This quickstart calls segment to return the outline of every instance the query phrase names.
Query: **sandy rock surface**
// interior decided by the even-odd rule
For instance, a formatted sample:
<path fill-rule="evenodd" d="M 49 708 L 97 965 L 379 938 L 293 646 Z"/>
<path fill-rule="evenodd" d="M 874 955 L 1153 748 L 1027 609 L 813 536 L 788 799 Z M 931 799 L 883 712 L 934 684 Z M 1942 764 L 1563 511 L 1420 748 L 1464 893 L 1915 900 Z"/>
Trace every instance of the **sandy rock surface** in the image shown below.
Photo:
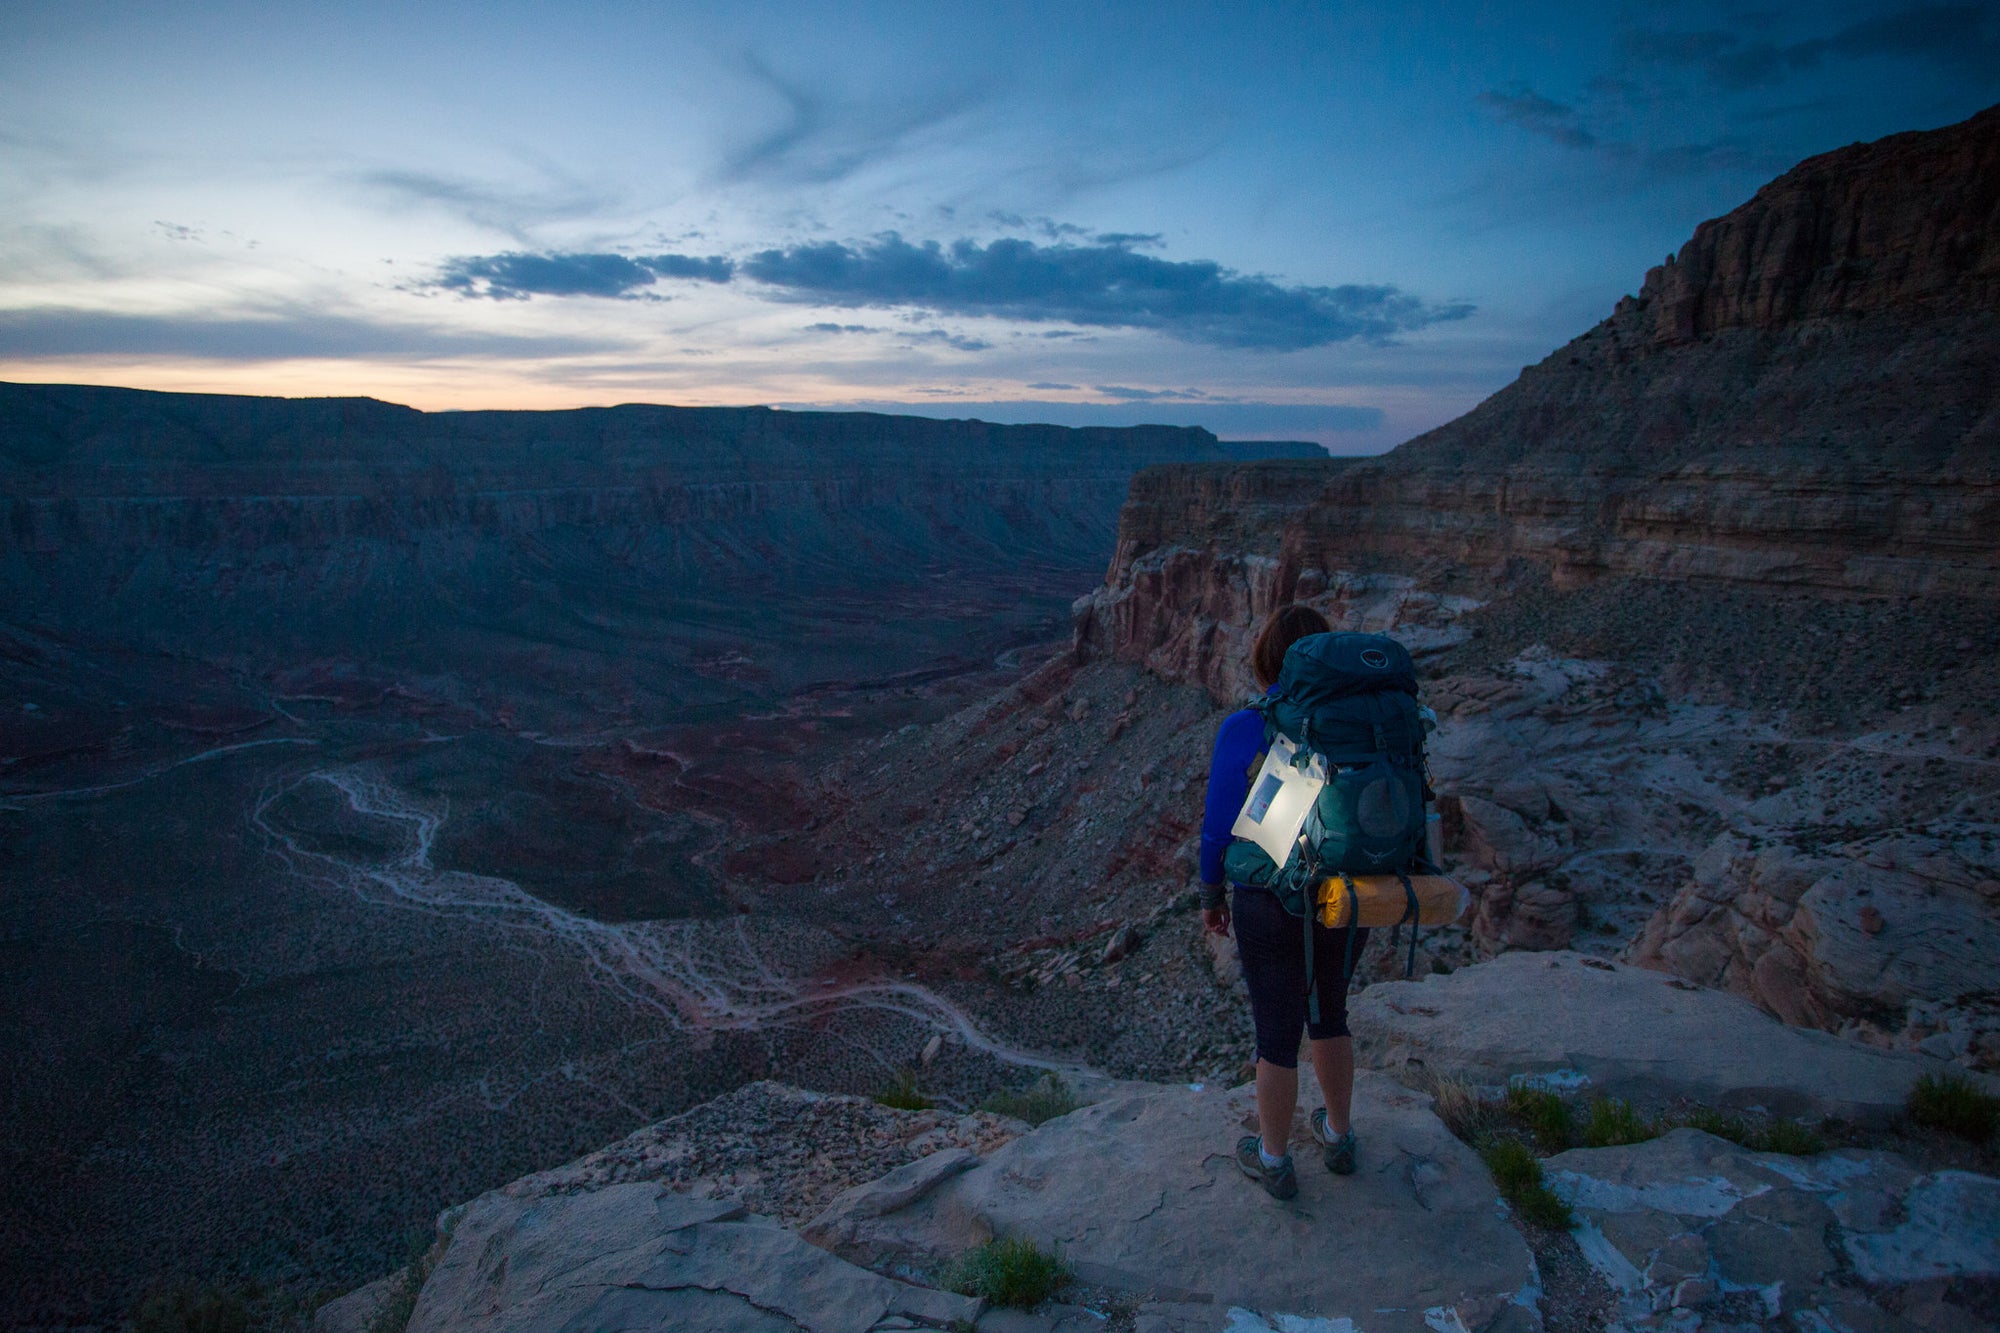
<path fill-rule="evenodd" d="M 1460 1326 L 1470 1329 L 1539 1328 L 1534 1267 L 1526 1244 L 1507 1221 L 1481 1162 L 1431 1112 L 1429 1099 L 1365 1071 L 1358 1081 L 1355 1117 L 1361 1142 L 1361 1171 L 1349 1178 L 1324 1172 L 1300 1122 L 1293 1150 L 1300 1169 L 1298 1198 L 1280 1204 L 1239 1174 L 1232 1152 L 1252 1106 L 1248 1089 L 1131 1088 L 1042 1126 L 904 1208 L 859 1225 L 842 1252 L 903 1256 L 911 1262 L 954 1253 L 993 1237 L 1025 1237 L 1060 1251 L 1084 1282 L 1196 1308 L 1185 1327 L 1223 1328 L 1237 1307 L 1260 1318 L 1299 1314 L 1351 1317 L 1371 1332 Z"/>
<path fill-rule="evenodd" d="M 944 1328 L 973 1322 L 983 1310 L 981 1302 L 879 1276 L 835 1258 L 788 1230 L 726 1202 L 672 1194 L 656 1184 L 632 1182 L 574 1195 L 524 1199 L 494 1194 L 474 1203 L 457 1222 L 449 1246 L 419 1298 L 409 1333 L 446 1333 L 450 1330 L 669 1329 L 706 1333 L 865 1333 L 879 1326 Z"/>
<path fill-rule="evenodd" d="M 626 1182 L 652 1181 L 697 1198 L 724 1200 L 792 1226 L 811 1219 L 844 1190 L 939 1153 L 991 1153 L 1027 1127 L 1023 1123 L 987 1113 L 961 1114 L 943 1110 L 899 1111 L 859 1097 L 816 1093 L 765 1080 L 638 1131 L 619 1142 L 560 1167 L 516 1180 L 500 1192 L 518 1199 L 591 1191 Z"/>
<path fill-rule="evenodd" d="M 1604 1094 L 1649 1100 L 1683 1097 L 1724 1109 L 1758 1107 L 1780 1116 L 1835 1116 L 1858 1123 L 1887 1124 L 1901 1116 L 1910 1085 L 1925 1071 L 1945 1067 L 1924 1057 L 1889 1052 L 1820 1032 L 1788 1027 L 1745 1001 L 1665 974 L 1569 952 L 1516 952 L 1446 975 L 1373 985 L 1351 1004 L 1358 1059 L 1367 1067 L 1423 1070 L 1482 1083 L 1503 1083 L 1515 1075 L 1574 1071 Z"/>

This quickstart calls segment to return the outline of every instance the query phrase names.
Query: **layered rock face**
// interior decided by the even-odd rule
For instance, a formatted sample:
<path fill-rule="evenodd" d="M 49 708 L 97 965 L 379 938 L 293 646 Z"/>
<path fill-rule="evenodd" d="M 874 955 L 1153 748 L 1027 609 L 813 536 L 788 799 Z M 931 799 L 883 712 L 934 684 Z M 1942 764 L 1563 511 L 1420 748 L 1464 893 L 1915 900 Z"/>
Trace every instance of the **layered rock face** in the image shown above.
<path fill-rule="evenodd" d="M 1463 417 L 1374 460 L 1152 468 L 1136 477 L 1106 583 L 1077 607 L 1080 655 L 1138 663 L 1227 703 L 1250 692 L 1246 647 L 1267 610 L 1290 600 L 1321 607 L 1337 627 L 1394 631 L 1431 663 L 1427 693 L 1444 719 L 1432 756 L 1451 855 L 1480 898 L 1472 929 L 1477 949 L 1606 947 L 1747 997 L 1786 1019 L 1989 1067 L 2000 1059 L 2000 865 L 1996 865 L 1992 650 L 2000 604 L 2000 171 L 2000 107 L 1953 127 L 1848 148 L 1805 162 L 1696 235 L 1605 320 Z"/>
<path fill-rule="evenodd" d="M 1239 455 L 1193 429 L 1072 430 L 845 414 L 635 406 L 548 413 L 423 413 L 371 400 L 248 399 L 64 386 L 0 385 L 0 588 L 17 621 L 172 650 L 246 653 L 256 660 L 365 647 L 379 661 L 392 644 L 424 644 L 426 660 L 451 659 L 442 642 L 466 626 L 576 647 L 596 640 L 606 657 L 678 640 L 669 662 L 792 640 L 769 683 L 781 690 L 804 679 L 874 674 L 795 622 L 817 616 L 829 595 L 861 605 L 926 586 L 948 618 L 952 602 L 1036 602 L 1044 618 L 1098 567 L 1131 472 L 1150 463 Z M 889 643 L 883 656 L 907 671 L 931 650 Z"/>
<path fill-rule="evenodd" d="M 1333 571 L 1378 568 L 1475 576 L 1512 557 L 1545 565 L 1561 587 L 1617 574 L 1867 593 L 2000 597 L 2000 282 L 2000 107 L 1946 130 L 1901 135 L 1808 160 L 1727 216 L 1707 223 L 1609 317 L 1466 415 L 1372 461 L 1161 469 L 1137 478 L 1098 616 L 1087 628 L 1094 647 L 1123 656 L 1148 655 L 1222 608 L 1312 596 Z"/>

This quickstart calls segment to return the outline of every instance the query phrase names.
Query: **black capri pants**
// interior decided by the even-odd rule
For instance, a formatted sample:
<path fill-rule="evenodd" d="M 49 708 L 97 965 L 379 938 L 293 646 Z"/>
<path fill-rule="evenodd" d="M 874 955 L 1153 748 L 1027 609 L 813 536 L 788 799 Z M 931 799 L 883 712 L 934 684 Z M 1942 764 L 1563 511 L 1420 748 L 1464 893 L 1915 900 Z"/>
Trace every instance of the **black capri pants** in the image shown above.
<path fill-rule="evenodd" d="M 1279 1067 L 1297 1068 L 1301 1031 L 1310 1027 L 1309 1035 L 1315 1040 L 1349 1035 L 1346 1008 L 1347 983 L 1344 972 L 1350 928 L 1330 929 L 1314 921 L 1315 987 L 1319 994 L 1320 1022 L 1308 1025 L 1303 921 L 1285 911 L 1274 892 L 1235 885 L 1232 895 L 1232 923 L 1255 1026 L 1257 1057 Z M 1353 943 L 1357 960 L 1366 945 L 1368 930 L 1360 928 Z"/>

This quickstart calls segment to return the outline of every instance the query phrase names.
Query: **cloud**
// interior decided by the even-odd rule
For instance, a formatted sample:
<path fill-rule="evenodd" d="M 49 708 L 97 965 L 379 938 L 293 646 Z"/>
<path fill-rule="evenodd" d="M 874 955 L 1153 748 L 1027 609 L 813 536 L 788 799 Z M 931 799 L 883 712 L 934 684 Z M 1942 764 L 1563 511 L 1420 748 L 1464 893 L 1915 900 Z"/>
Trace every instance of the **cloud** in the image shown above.
<path fill-rule="evenodd" d="M 1121 248 L 1145 248 L 1164 245 L 1164 235 L 1160 233 L 1139 233 L 1108 232 L 1097 234 L 1095 238 L 1100 244 Z"/>
<path fill-rule="evenodd" d="M 1097 392 L 1108 397 L 1138 401 L 1180 400 L 1192 401 L 1209 399 L 1209 395 L 1199 389 L 1151 389 L 1123 386 L 1099 385 L 1094 386 Z"/>
<path fill-rule="evenodd" d="M 418 171 L 387 169 L 362 172 L 355 178 L 364 189 L 400 207 L 434 207 L 514 238 L 520 244 L 529 244 L 528 229 L 540 223 L 601 214 L 617 201 L 613 195 L 568 179 L 555 179 L 543 189 L 521 189 Z"/>
<path fill-rule="evenodd" d="M 196 242 L 203 240 L 203 232 L 198 228 L 162 220 L 156 220 L 153 225 L 166 239 L 177 241 Z"/>
<path fill-rule="evenodd" d="M 1376 340 L 1472 313 L 1469 304 L 1431 305 L 1389 286 L 1282 286 L 1266 277 L 1241 275 L 1210 261 L 1175 262 L 1138 254 L 1121 246 L 1039 245 L 1019 239 L 912 244 L 893 232 L 862 243 L 825 242 L 761 251 L 740 264 L 742 274 L 770 288 L 779 300 L 849 307 L 910 307 L 940 313 L 1153 330 L 1185 342 L 1264 350 L 1295 350 L 1355 339 Z"/>
<path fill-rule="evenodd" d="M 720 256 L 699 257 L 675 254 L 630 257 L 613 253 L 543 253 L 510 252 L 487 256 L 459 256 L 445 262 L 436 278 L 423 285 L 488 299 L 527 299 L 532 296 L 581 296 L 632 299 L 663 277 L 726 284 L 734 273 L 732 262 Z"/>
<path fill-rule="evenodd" d="M 1974 5 L 1916 5 L 1850 24 L 1828 37 L 1785 43 L 1749 38 L 1727 30 L 1631 32 L 1624 37 L 1625 53 L 1637 62 L 1697 70 L 1714 85 L 1730 91 L 1777 85 L 1796 74 L 1818 69 L 1830 59 L 1858 60 L 1879 57 L 1902 57 L 1958 67 L 1988 85 L 2000 80 L 2000 19 L 1991 7 Z"/>
<path fill-rule="evenodd" d="M 918 389 L 914 395 L 950 400 L 942 403 L 919 401 L 881 401 L 834 403 L 785 403 L 777 406 L 821 410 L 872 411 L 1012 423 L 1044 423 L 1073 426 L 1200 425 L 1225 438 L 1249 436 L 1302 438 L 1376 431 L 1383 427 L 1385 416 L 1379 408 L 1349 405 L 1248 402 L 1180 404 L 1128 403 L 1083 403 L 1037 400 L 971 400 L 959 389 Z"/>
<path fill-rule="evenodd" d="M 1071 384 L 1052 382 L 1035 382 L 1025 386 L 1031 390 L 1044 391 L 1075 391 L 1078 386 Z"/>
<path fill-rule="evenodd" d="M 414 325 L 381 323 L 305 309 L 275 311 L 265 317 L 211 318 L 119 314 L 85 309 L 46 306 L 0 311 L 0 356 L 24 358 L 139 356 L 253 362 L 297 359 L 376 358 L 419 361 L 447 357 L 557 357 L 611 350 L 621 345 L 604 340 L 461 333 Z"/>
<path fill-rule="evenodd" d="M 911 343 L 941 343 L 962 351 L 972 352 L 986 350 L 993 346 L 990 342 L 966 335 L 956 334 L 943 330 L 929 330 L 907 335 L 907 340 Z"/>
<path fill-rule="evenodd" d="M 892 154 L 909 140 L 962 114 L 985 95 L 973 80 L 961 80 L 950 90 L 893 101 L 843 101 L 805 82 L 779 73 L 755 56 L 745 56 L 744 67 L 754 80 L 775 96 L 785 109 L 781 124 L 730 153 L 721 170 L 726 181 L 766 181 L 784 184 L 826 184 L 839 181 Z"/>
<path fill-rule="evenodd" d="M 1584 126 L 1581 112 L 1573 106 L 1553 100 L 1524 87 L 1509 92 L 1485 91 L 1478 95 L 1478 101 L 1500 119 L 1539 136 L 1570 148 L 1599 149 L 1604 146 L 1598 136 Z"/>
<path fill-rule="evenodd" d="M 876 327 L 857 324 L 844 324 L 829 322 L 820 322 L 804 326 L 804 331 L 809 332 L 839 334 L 856 333 L 863 334 L 881 332 Z"/>
<path fill-rule="evenodd" d="M 1733 138 L 1647 149 L 1590 125 L 1585 112 L 1577 106 L 1551 99 L 1522 84 L 1503 91 L 1487 90 L 1476 99 L 1498 119 L 1566 148 L 1585 152 L 1605 162 L 1633 169 L 1643 176 L 1664 177 L 1687 175 L 1711 170 L 1744 169 L 1773 172 L 1791 165 L 1793 160 L 1781 154 L 1758 151 Z"/>

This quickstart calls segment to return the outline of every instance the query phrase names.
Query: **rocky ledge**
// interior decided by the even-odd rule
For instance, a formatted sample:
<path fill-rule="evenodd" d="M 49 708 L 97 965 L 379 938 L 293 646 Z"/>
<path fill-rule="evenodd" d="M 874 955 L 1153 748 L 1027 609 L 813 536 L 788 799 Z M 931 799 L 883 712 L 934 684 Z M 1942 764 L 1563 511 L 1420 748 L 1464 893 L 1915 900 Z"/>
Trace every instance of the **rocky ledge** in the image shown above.
<path fill-rule="evenodd" d="M 1299 1196 L 1280 1204 L 1238 1175 L 1230 1148 L 1255 1117 L 1251 1089 L 1134 1083 L 1099 1084 L 1090 1103 L 1035 1128 L 987 1115 L 903 1111 L 761 1083 L 564 1168 L 530 1177 L 449 1211 L 407 1327 L 413 1330 L 672 1329 L 767 1333 L 972 1329 L 985 1333 L 1366 1333 L 1597 1328 L 1854 1330 L 1983 1327 L 2000 1273 L 2000 1180 L 1860 1142 L 1803 1156 L 1751 1150 L 1691 1127 L 1615 1147 L 1569 1149 L 1542 1162 L 1547 1186 L 1572 1212 L 1567 1231 L 1545 1231 L 1510 1212 L 1480 1156 L 1439 1117 L 1439 1100 L 1410 1084 L 1464 1088 L 1459 1079 L 1591 1085 L 1648 1099 L 1885 1119 L 1927 1063 L 1788 1028 L 1733 997 L 1577 955 L 1512 955 L 1420 983 L 1372 986 L 1356 1008 L 1362 1055 L 1398 1075 L 1362 1069 L 1355 1094 L 1362 1169 L 1350 1178 L 1321 1172 L 1301 1116 L 1292 1150 L 1301 1165 Z M 1075 1281 L 1034 1309 L 1006 1309 L 939 1287 L 948 1261 L 996 1238 L 1030 1242 L 1065 1261 Z M 385 1300 L 407 1276 L 367 1287 L 320 1312 L 319 1333 L 382 1327 Z"/>

